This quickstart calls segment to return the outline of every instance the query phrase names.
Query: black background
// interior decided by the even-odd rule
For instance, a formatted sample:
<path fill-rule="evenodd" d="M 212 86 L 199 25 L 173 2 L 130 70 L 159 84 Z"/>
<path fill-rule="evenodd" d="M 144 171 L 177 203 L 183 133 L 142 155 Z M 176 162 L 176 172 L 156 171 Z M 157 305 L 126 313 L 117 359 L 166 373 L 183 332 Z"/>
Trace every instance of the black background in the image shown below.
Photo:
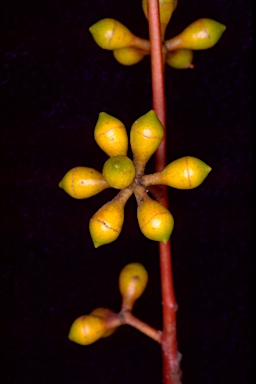
<path fill-rule="evenodd" d="M 1 165 L 1 230 L 2 240 L 1 295 L 3 309 L 1 315 L 1 384 L 56 384 L 161 383 L 161 349 L 156 343 L 129 326 L 123 326 L 111 337 L 84 348 L 70 342 L 67 337 L 70 326 L 75 318 L 101 305 L 119 311 L 121 300 L 118 290 L 118 273 L 129 262 L 140 261 L 149 272 L 149 283 L 144 295 L 136 302 L 134 314 L 156 328 L 161 328 L 161 299 L 157 244 L 146 239 L 141 234 L 136 221 L 136 205 L 133 197 L 127 204 L 125 223 L 119 240 L 95 250 L 89 237 L 88 225 L 91 215 L 116 194 L 116 190 L 107 190 L 87 200 L 75 201 L 58 187 L 59 181 L 68 170 L 80 164 L 100 170 L 107 158 L 94 141 L 93 133 L 99 112 L 104 111 L 122 120 L 129 131 L 133 122 L 152 108 L 149 57 L 133 67 L 123 67 L 115 61 L 111 52 L 100 49 L 94 42 L 88 30 L 89 26 L 106 17 L 116 18 L 139 36 L 147 38 L 147 23 L 138 0 L 9 1 L 1 5 L 1 45 L 3 65 L 1 72 L 2 111 L 1 136 L 3 161 Z M 185 155 L 197 156 L 214 168 L 200 188 L 189 191 L 169 189 L 170 209 L 175 219 L 175 228 L 172 237 L 173 265 L 176 297 L 179 307 L 177 318 L 179 349 L 182 355 L 183 384 L 251 384 L 251 108 L 251 5 L 250 1 L 194 0 L 180 0 L 167 31 L 167 38 L 172 37 L 200 17 L 212 18 L 226 25 L 227 29 L 216 46 L 209 50 L 195 52 L 195 69 L 182 71 L 166 68 L 166 78 L 168 163 Z M 148 164 L 147 173 L 154 170 L 153 158 Z"/>

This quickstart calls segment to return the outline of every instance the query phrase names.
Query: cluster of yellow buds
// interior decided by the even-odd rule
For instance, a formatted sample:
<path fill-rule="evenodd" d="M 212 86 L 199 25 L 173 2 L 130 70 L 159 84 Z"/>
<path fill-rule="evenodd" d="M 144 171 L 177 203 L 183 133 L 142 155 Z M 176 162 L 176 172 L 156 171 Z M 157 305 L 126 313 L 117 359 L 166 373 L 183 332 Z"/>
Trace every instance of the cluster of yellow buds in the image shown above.
<path fill-rule="evenodd" d="M 97 194 L 105 189 L 110 187 L 120 190 L 116 196 L 97 211 L 90 220 L 89 229 L 95 247 L 110 243 L 117 239 L 123 226 L 125 204 L 133 193 L 138 203 L 137 215 L 139 226 L 142 232 L 148 239 L 166 243 L 173 231 L 174 221 L 172 214 L 161 204 L 150 197 L 147 192 L 148 186 L 161 184 L 180 189 L 191 189 L 200 185 L 212 169 L 202 161 L 194 157 L 186 156 L 172 162 L 160 172 L 148 175 L 144 174 L 146 164 L 161 143 L 164 135 L 164 129 L 153 109 L 136 120 L 131 127 L 130 138 L 133 160 L 127 157 L 128 145 L 128 137 L 124 124 L 118 119 L 104 112 L 100 113 L 94 132 L 95 139 L 99 147 L 110 157 L 103 166 L 102 173 L 94 169 L 80 166 L 72 169 L 67 172 L 59 184 L 71 197 L 78 199 L 83 199 Z"/>
<path fill-rule="evenodd" d="M 213 47 L 218 41 L 226 28 L 223 24 L 208 18 L 202 18 L 197 20 L 191 24 L 176 36 L 168 40 L 164 40 L 166 28 L 177 5 L 177 0 L 159 0 L 159 8 L 161 28 L 163 56 L 166 63 L 173 68 L 180 69 L 193 68 L 193 51 L 207 49 Z M 101 48 L 113 51 L 114 58 L 120 63 L 128 66 L 140 62 L 145 56 L 150 54 L 150 44 L 148 40 L 142 39 L 136 36 L 125 26 L 115 19 L 109 18 L 105 18 L 94 24 L 89 29 L 95 41 Z M 148 17 L 147 12 L 147 0 L 142 0 L 142 6 L 145 16 Z"/>
<path fill-rule="evenodd" d="M 146 287 L 148 280 L 148 275 L 146 269 L 139 263 L 132 263 L 125 266 L 121 272 L 119 278 L 119 289 L 122 296 L 122 305 L 120 315 L 107 308 L 102 307 L 94 309 L 89 315 L 81 316 L 74 321 L 70 329 L 68 338 L 72 341 L 82 345 L 89 345 L 102 338 L 110 336 L 116 329 L 116 328 L 124 323 L 122 314 L 127 311 L 132 311 L 135 302 L 143 293 Z"/>

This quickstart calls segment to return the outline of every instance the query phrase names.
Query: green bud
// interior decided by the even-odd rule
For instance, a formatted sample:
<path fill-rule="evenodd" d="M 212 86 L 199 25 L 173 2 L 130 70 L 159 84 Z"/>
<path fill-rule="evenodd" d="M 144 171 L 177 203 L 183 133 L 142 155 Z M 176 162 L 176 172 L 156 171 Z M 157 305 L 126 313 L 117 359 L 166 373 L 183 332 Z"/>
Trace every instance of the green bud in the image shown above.
<path fill-rule="evenodd" d="M 135 168 L 133 162 L 126 156 L 115 156 L 110 158 L 104 163 L 102 174 L 107 183 L 112 187 L 118 189 L 126 188 L 131 184 L 134 179 L 135 175 Z"/>

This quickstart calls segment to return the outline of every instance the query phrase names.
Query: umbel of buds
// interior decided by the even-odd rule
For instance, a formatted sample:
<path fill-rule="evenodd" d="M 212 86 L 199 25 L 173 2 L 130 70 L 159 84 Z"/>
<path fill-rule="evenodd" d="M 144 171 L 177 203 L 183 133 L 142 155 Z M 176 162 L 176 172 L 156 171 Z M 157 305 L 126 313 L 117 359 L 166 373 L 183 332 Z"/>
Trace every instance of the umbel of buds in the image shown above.
<path fill-rule="evenodd" d="M 152 185 L 165 185 L 179 189 L 190 189 L 198 187 L 212 169 L 202 161 L 192 156 L 185 156 L 170 163 L 160 172 L 148 175 L 144 174 L 145 167 L 148 161 L 160 145 L 164 136 L 164 129 L 153 109 L 136 120 L 131 127 L 130 138 L 133 160 L 127 157 L 128 143 L 128 138 L 124 124 L 118 119 L 104 112 L 100 113 L 94 132 L 95 140 L 103 151 L 109 156 L 104 165 L 101 173 L 92 168 L 82 167 L 76 167 L 67 172 L 59 184 L 69 195 L 77 199 L 82 199 L 95 195 L 107 188 L 113 188 L 119 190 L 116 196 L 97 211 L 90 220 L 89 229 L 95 248 L 115 241 L 120 235 L 124 221 L 124 211 L 126 203 L 133 193 L 138 203 L 137 216 L 139 227 L 144 236 L 151 240 L 166 243 L 170 237 L 174 227 L 174 218 L 168 209 L 148 195 L 147 188 Z"/>
<path fill-rule="evenodd" d="M 94 309 L 90 314 L 78 317 L 71 326 L 68 337 L 72 341 L 81 345 L 89 345 L 102 338 L 105 338 L 113 334 L 118 326 L 129 322 L 124 321 L 125 314 L 132 311 L 136 301 L 143 293 L 146 287 L 148 280 L 148 274 L 145 268 L 139 263 L 130 263 L 123 268 L 119 276 L 119 288 L 122 298 L 122 304 L 120 313 L 118 314 L 107 308 L 101 307 Z M 141 326 L 142 322 L 135 319 L 135 324 L 133 320 L 133 327 L 139 322 L 141 332 L 149 326 Z M 144 333 L 150 335 L 146 330 Z"/>
<path fill-rule="evenodd" d="M 159 9 L 161 29 L 161 33 L 163 45 L 163 59 L 168 65 L 176 69 L 180 69 L 195 68 L 192 63 L 194 50 L 204 50 L 213 47 L 219 40 L 226 28 L 223 24 L 208 18 L 202 18 L 193 22 L 178 35 L 170 39 L 165 39 L 166 28 L 171 18 L 173 13 L 177 6 L 177 0 L 159 0 Z M 126 27 L 115 19 L 107 18 L 99 21 L 92 25 L 89 29 L 95 41 L 101 48 L 113 51 L 114 58 L 121 64 L 128 66 L 139 63 L 145 56 L 150 55 L 150 44 L 148 40 L 142 39 L 136 36 Z M 144 14 L 148 19 L 148 0 L 142 0 L 142 6 Z"/>

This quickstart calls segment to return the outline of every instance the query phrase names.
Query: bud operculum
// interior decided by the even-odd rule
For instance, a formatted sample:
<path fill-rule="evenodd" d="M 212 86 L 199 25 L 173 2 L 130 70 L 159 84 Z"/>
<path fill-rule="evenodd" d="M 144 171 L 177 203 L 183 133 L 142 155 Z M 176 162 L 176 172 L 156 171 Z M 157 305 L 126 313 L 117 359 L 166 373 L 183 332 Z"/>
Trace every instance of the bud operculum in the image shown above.
<path fill-rule="evenodd" d="M 141 296 L 145 289 L 148 281 L 148 275 L 146 270 L 141 264 L 137 263 L 130 263 L 124 267 L 120 274 L 119 279 L 119 287 L 123 300 L 122 305 L 122 309 L 128 310 L 132 310 L 134 304 L 137 299 Z"/>
<path fill-rule="evenodd" d="M 128 138 L 126 130 L 124 124 L 118 119 L 104 112 L 101 112 L 97 121 L 94 132 L 94 136 L 95 140 L 101 149 L 109 156 L 126 155 L 128 148 Z"/>
<path fill-rule="evenodd" d="M 103 177 L 101 173 L 92 168 L 79 166 L 81 167 L 76 167 L 70 170 L 66 173 L 61 181 L 60 180 L 59 187 L 61 188 L 72 197 L 78 199 L 84 199 L 93 196 L 97 194 L 105 189 L 111 187 L 107 183 Z"/>

